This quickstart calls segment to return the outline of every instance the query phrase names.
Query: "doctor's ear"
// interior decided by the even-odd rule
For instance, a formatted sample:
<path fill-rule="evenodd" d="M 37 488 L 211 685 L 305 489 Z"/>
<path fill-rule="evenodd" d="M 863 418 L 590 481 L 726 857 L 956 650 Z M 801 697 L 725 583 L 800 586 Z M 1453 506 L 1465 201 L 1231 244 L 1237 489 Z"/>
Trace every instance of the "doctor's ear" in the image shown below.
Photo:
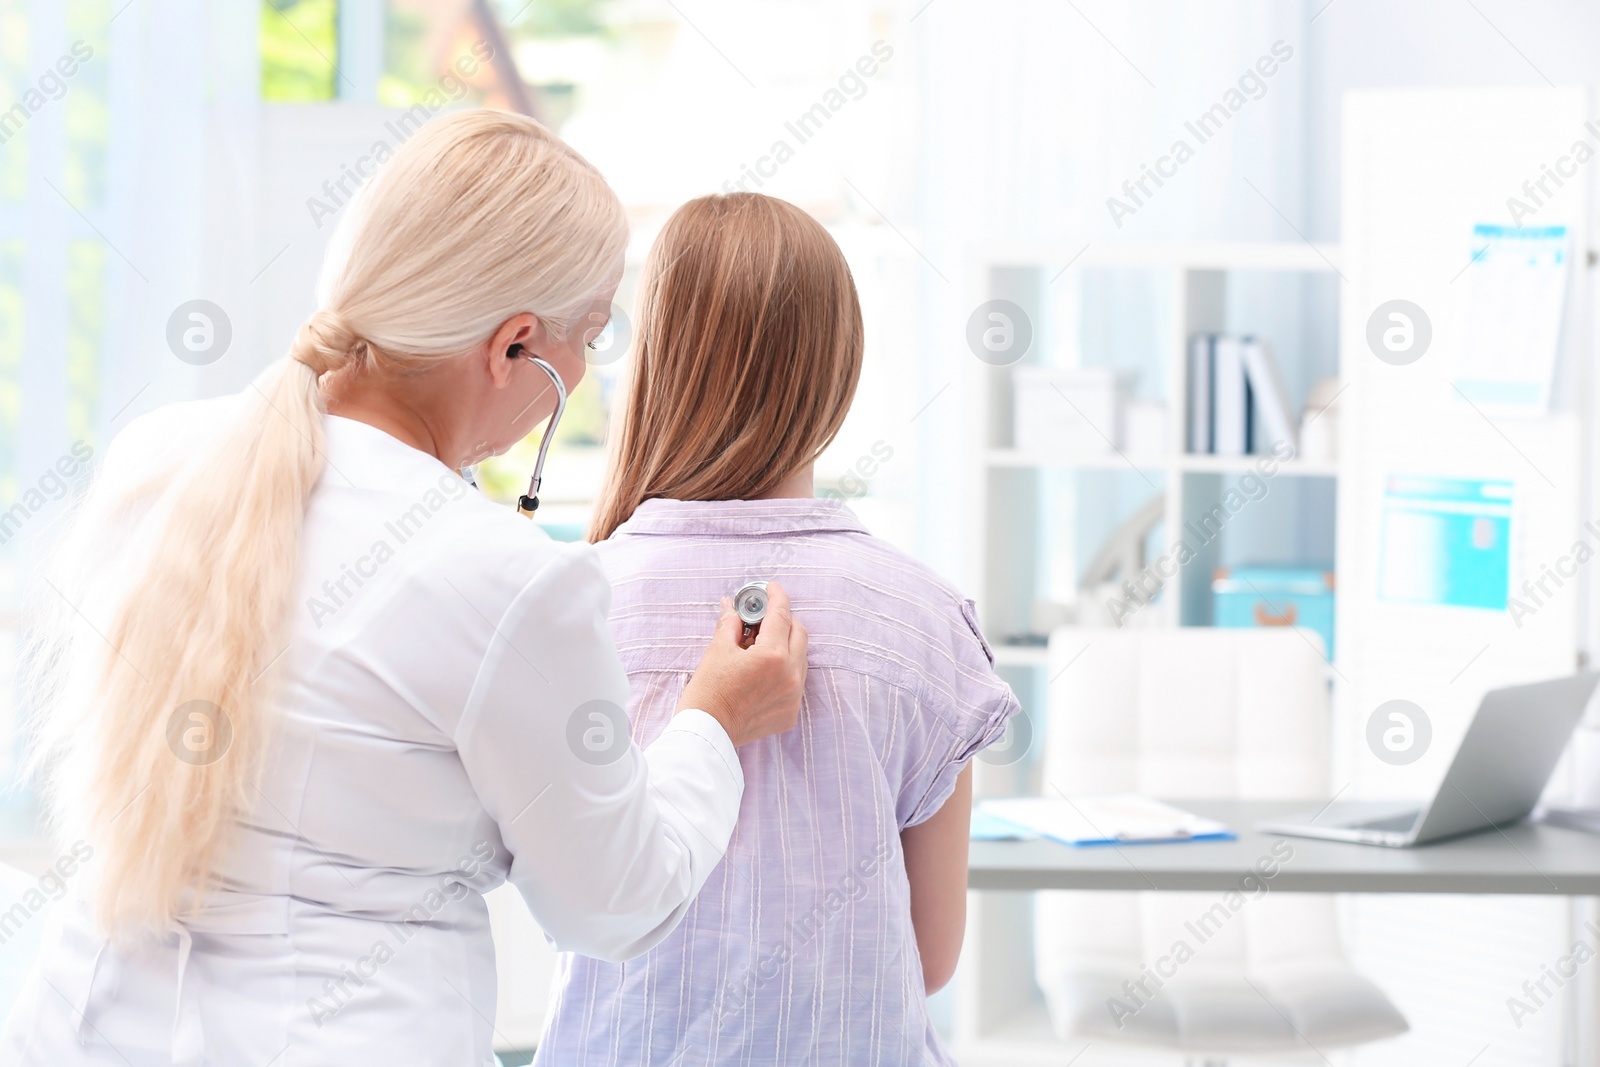
<path fill-rule="evenodd" d="M 519 312 L 500 324 L 477 351 L 476 357 L 498 387 L 504 387 L 522 378 L 521 364 L 527 363 L 538 351 L 542 334 L 538 317 L 528 312 Z"/>

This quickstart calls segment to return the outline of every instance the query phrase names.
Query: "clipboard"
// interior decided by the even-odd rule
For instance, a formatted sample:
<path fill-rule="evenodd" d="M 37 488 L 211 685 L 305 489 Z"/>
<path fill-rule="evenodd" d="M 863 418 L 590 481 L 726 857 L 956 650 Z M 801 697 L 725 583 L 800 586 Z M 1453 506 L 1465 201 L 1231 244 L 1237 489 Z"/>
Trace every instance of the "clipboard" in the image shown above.
<path fill-rule="evenodd" d="M 997 822 L 1013 825 L 1031 837 L 1041 837 L 1073 847 L 1087 847 L 1234 840 L 1237 836 L 1226 824 L 1185 811 L 1140 794 L 1103 794 L 1055 798 L 1033 797 L 998 798 L 981 801 L 978 807 L 988 828 Z"/>

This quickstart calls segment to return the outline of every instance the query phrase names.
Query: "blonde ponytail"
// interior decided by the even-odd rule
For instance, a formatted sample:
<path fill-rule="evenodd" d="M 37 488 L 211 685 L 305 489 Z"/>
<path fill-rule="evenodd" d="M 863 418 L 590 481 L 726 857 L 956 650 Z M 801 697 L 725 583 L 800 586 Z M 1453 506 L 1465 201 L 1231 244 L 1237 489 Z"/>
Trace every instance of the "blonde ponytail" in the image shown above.
<path fill-rule="evenodd" d="M 98 646 L 47 628 L 36 645 L 37 753 L 51 815 L 82 832 L 96 852 L 95 910 L 102 927 L 116 935 L 163 928 L 198 905 L 240 814 L 253 807 L 273 716 L 274 674 L 290 641 L 290 617 L 306 506 L 324 465 L 322 376 L 352 366 L 416 368 L 469 351 L 514 313 L 533 311 L 559 334 L 620 269 L 627 236 L 621 204 L 592 167 L 531 119 L 476 110 L 440 118 L 413 137 L 351 203 L 329 250 L 318 292 L 323 309 L 301 326 L 287 357 L 266 370 L 242 396 L 246 408 L 209 455 L 176 475 L 131 487 L 97 483 L 76 522 L 105 531 L 135 496 L 162 496 L 161 528 L 106 616 L 111 622 Z M 89 654 L 96 683 L 80 702 L 62 697 Z M 84 550 L 84 539 L 68 533 L 61 562 Z"/>
<path fill-rule="evenodd" d="M 165 527 L 106 639 L 118 653 L 106 661 L 93 788 L 86 814 L 94 835 L 101 877 L 97 916 L 107 929 L 120 931 L 156 925 L 181 910 L 184 890 L 198 891 L 236 812 L 248 804 L 266 733 L 258 677 L 285 640 L 288 602 L 295 578 L 300 525 L 309 491 L 321 472 L 322 406 L 315 370 L 293 359 L 273 367 L 255 383 L 261 398 L 210 458 L 198 465 L 174 500 Z"/>

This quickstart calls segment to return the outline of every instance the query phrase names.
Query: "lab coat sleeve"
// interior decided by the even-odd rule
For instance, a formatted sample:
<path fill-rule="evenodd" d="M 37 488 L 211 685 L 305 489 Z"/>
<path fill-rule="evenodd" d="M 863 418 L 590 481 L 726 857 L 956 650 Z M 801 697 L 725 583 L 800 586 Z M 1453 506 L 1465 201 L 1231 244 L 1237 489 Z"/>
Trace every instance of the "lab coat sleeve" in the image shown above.
<path fill-rule="evenodd" d="M 646 752 L 628 737 L 628 682 L 606 625 L 611 590 L 591 546 L 578 544 L 564 549 L 522 589 L 499 621 L 454 739 L 468 774 L 513 857 L 508 877 L 522 892 L 533 916 L 559 948 L 612 962 L 636 957 L 664 939 L 679 922 L 728 846 L 745 785 L 736 752 L 721 725 L 702 711 L 682 711 Z"/>

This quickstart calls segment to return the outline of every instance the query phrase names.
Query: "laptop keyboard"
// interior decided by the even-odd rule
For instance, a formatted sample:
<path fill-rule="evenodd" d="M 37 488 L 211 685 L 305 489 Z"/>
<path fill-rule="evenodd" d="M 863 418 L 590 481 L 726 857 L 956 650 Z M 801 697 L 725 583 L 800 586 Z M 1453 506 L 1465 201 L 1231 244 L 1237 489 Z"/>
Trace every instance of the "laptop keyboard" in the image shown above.
<path fill-rule="evenodd" d="M 1412 829 L 1416 821 L 1418 813 L 1412 812 L 1359 823 L 1355 828 L 1369 830 L 1402 832 Z"/>

